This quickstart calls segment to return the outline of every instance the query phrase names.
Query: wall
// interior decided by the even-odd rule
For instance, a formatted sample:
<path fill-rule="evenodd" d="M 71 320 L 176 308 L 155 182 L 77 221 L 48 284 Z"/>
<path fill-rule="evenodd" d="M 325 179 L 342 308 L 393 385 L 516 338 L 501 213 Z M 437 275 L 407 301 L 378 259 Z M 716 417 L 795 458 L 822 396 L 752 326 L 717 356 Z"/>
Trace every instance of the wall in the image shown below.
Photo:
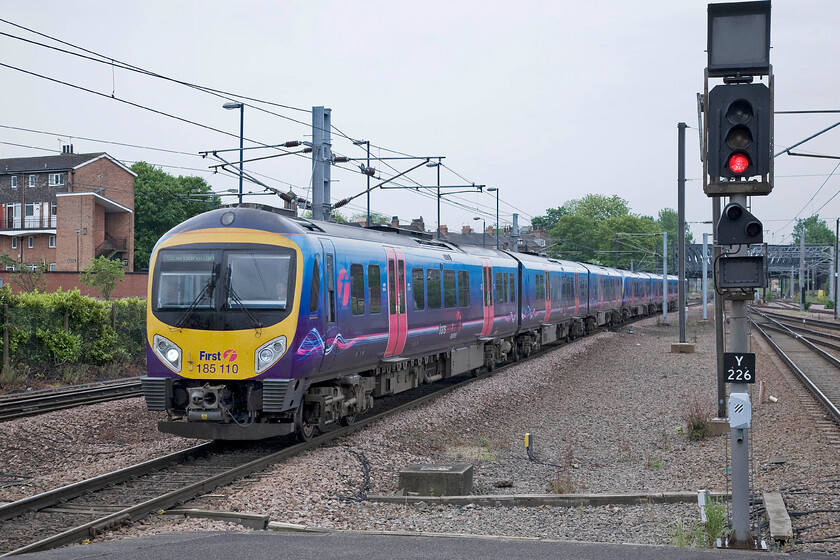
<path fill-rule="evenodd" d="M 99 292 L 82 284 L 79 280 L 79 273 L 74 272 L 45 272 L 48 293 L 53 292 L 60 288 L 64 291 L 69 291 L 78 286 L 82 294 L 100 298 Z M 119 282 L 111 295 L 112 299 L 124 297 L 137 297 L 146 298 L 148 279 L 148 273 L 126 273 L 121 282 Z M 9 281 L 12 273 L 3 271 L 0 274 L 3 285 L 10 285 L 14 294 L 20 292 L 19 288 Z"/>

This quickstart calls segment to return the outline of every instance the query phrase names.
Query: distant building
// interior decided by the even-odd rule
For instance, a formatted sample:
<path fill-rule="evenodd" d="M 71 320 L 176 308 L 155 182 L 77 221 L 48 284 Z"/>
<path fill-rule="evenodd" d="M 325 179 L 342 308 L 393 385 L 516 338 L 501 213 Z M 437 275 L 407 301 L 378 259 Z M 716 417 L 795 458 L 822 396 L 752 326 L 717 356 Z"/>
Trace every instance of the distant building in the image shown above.
<path fill-rule="evenodd" d="M 134 182 L 136 174 L 106 153 L 74 154 L 71 146 L 65 146 L 65 154 L 24 158 L 0 159 L 0 253 L 6 253 L 15 261 L 24 264 L 45 264 L 48 270 L 75 271 L 84 269 L 94 257 L 104 256 L 121 261 L 128 272 L 133 271 L 134 244 Z"/>

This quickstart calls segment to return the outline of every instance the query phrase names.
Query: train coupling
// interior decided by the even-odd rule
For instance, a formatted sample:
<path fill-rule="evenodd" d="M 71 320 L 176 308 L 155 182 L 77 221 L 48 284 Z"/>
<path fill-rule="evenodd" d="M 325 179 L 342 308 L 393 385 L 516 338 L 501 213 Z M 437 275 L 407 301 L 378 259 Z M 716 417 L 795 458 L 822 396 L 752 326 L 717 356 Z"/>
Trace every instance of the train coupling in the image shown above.
<path fill-rule="evenodd" d="M 204 386 L 198 387 L 193 387 L 189 389 L 188 415 L 188 421 L 205 421 L 222 422 L 229 416 L 226 403 L 230 401 L 230 392 L 225 385 L 213 386 L 206 384 Z"/>

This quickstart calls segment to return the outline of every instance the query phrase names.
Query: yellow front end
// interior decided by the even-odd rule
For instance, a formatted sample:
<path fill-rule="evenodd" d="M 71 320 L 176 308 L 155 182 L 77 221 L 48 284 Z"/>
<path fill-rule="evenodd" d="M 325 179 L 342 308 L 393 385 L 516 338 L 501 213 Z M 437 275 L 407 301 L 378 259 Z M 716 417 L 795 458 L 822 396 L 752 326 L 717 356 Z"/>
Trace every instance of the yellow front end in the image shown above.
<path fill-rule="evenodd" d="M 273 233 L 236 228 L 198 230 L 175 234 L 161 241 L 154 250 L 151 260 L 147 309 L 147 340 L 160 366 L 149 356 L 149 377 L 177 375 L 182 378 L 212 382 L 219 380 L 246 380 L 263 374 L 285 355 L 294 338 L 299 311 L 303 264 L 300 249 L 288 237 Z M 283 319 L 276 323 L 263 325 L 259 320 L 252 322 L 249 327 L 232 330 L 213 330 L 166 324 L 155 315 L 153 298 L 158 296 L 153 284 L 156 278 L 155 270 L 160 252 L 168 248 L 206 247 L 215 244 L 226 247 L 261 245 L 286 248 L 294 251 L 296 263 L 293 284 L 295 292 L 287 295 L 290 310 Z"/>

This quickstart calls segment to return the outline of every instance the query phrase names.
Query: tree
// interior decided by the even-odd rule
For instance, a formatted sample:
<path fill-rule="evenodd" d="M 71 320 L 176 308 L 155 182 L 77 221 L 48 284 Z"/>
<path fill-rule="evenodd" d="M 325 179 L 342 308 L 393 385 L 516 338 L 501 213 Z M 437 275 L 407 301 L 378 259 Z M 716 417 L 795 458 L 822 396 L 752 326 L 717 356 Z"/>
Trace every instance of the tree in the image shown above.
<path fill-rule="evenodd" d="M 147 269 L 153 247 L 163 234 L 185 220 L 216 206 L 219 200 L 217 197 L 203 196 L 191 199 L 188 195 L 206 195 L 211 193 L 211 188 L 203 178 L 187 176 L 175 177 L 145 162 L 137 162 L 131 168 L 137 175 L 135 182 L 135 269 Z"/>
<path fill-rule="evenodd" d="M 826 224 L 825 220 L 820 220 L 818 214 L 805 219 L 799 219 L 793 230 L 793 245 L 799 245 L 803 229 L 805 232 L 805 243 L 811 245 L 828 245 L 833 246 L 835 242 L 835 235 Z"/>
<path fill-rule="evenodd" d="M 569 209 L 565 206 L 546 210 L 546 215 L 533 218 L 531 221 L 532 228 L 537 229 L 544 229 L 550 232 L 556 225 L 561 217 L 569 213 Z"/>
<path fill-rule="evenodd" d="M 14 263 L 14 270 L 10 276 L 10 281 L 18 287 L 23 292 L 42 292 L 46 291 L 46 267 L 42 264 Z"/>
<path fill-rule="evenodd" d="M 121 282 L 125 273 L 121 262 L 101 256 L 91 260 L 91 262 L 82 272 L 80 276 L 81 283 L 87 286 L 98 290 L 106 301 L 110 299 L 110 294 L 117 285 L 117 281 Z"/>
<path fill-rule="evenodd" d="M 371 212 L 370 217 L 370 221 L 372 225 L 379 224 L 386 224 L 390 223 L 390 218 L 383 214 L 376 212 Z M 350 221 L 355 222 L 359 221 L 366 222 L 367 218 L 367 212 L 362 213 L 360 212 L 351 216 Z"/>
<path fill-rule="evenodd" d="M 664 208 L 659 212 L 657 221 L 662 231 L 667 232 L 669 243 L 678 241 L 678 213 L 674 210 L 670 208 Z M 688 244 L 693 243 L 693 236 L 690 232 L 688 224 L 685 224 L 685 243 Z"/>

